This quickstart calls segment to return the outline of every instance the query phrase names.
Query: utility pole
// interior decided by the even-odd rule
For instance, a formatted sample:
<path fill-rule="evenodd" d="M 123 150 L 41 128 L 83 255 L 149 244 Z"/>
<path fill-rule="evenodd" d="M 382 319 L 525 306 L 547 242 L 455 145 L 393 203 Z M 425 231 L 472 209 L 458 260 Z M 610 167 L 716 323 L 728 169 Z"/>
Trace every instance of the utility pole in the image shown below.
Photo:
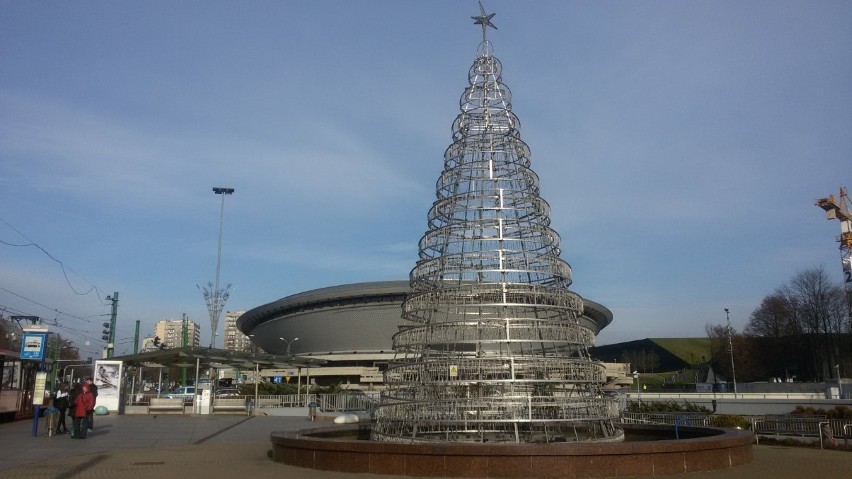
<path fill-rule="evenodd" d="M 186 347 L 188 344 L 188 319 L 186 313 L 182 313 L 182 347 Z M 182 385 L 186 387 L 187 377 L 187 371 L 186 367 L 182 367 L 181 372 Z"/>
<path fill-rule="evenodd" d="M 56 390 L 56 383 L 59 363 L 60 357 L 60 351 L 61 347 L 58 333 L 53 333 L 49 336 L 53 336 L 54 349 L 52 357 L 53 361 L 51 370 L 50 391 L 53 392 Z"/>
<path fill-rule="evenodd" d="M 184 347 L 188 345 L 188 319 L 186 313 L 182 313 L 182 347 Z"/>
<path fill-rule="evenodd" d="M 115 340 L 115 329 L 117 317 L 118 300 L 119 292 L 114 292 L 112 296 L 107 296 L 106 300 L 111 302 L 111 312 L 110 327 L 107 348 L 107 358 L 111 358 L 114 356 Z"/>
<path fill-rule="evenodd" d="M 140 320 L 136 320 L 135 325 L 134 347 L 134 354 L 138 354 L 139 340 L 140 324 Z"/>
<path fill-rule="evenodd" d="M 737 394 L 737 386 L 736 379 L 734 362 L 733 345 L 732 339 L 733 339 L 732 329 L 729 316 L 729 308 L 724 308 L 726 315 L 727 322 L 728 350 L 730 353 L 732 371 L 732 375 L 733 385 L 735 398 Z"/>

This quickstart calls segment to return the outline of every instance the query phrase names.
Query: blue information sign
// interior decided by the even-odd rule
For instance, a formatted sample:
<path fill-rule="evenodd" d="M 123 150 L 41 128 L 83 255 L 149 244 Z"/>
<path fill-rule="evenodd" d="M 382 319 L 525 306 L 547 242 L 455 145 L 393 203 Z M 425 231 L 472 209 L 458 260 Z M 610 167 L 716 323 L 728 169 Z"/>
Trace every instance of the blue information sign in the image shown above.
<path fill-rule="evenodd" d="M 20 359 L 43 360 L 47 342 L 47 333 L 29 332 L 25 332 L 23 336 Z"/>

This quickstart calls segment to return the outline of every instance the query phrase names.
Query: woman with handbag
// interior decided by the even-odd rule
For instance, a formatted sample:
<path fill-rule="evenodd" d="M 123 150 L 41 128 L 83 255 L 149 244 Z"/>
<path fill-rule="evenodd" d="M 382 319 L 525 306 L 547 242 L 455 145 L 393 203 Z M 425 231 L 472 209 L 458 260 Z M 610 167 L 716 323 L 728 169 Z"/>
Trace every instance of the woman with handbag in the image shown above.
<path fill-rule="evenodd" d="M 87 437 L 88 427 L 87 419 L 88 411 L 94 409 L 95 399 L 87 384 L 83 383 L 80 392 L 75 398 L 72 408 L 73 414 L 73 431 L 71 437 L 74 438 L 84 439 Z"/>

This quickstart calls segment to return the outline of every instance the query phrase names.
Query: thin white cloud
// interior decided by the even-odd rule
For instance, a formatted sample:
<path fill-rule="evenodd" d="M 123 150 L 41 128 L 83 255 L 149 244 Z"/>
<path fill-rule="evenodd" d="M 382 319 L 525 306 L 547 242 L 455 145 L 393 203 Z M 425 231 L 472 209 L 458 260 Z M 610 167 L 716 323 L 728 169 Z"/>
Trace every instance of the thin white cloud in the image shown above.
<path fill-rule="evenodd" d="M 237 189 L 225 208 L 224 280 L 236 283 L 230 307 L 244 309 L 306 289 L 348 282 L 405 277 L 413 265 L 455 115 L 480 33 L 457 2 L 447 0 L 419 10 L 412 4 L 386 1 L 368 7 L 348 2 L 289 4 L 271 9 L 239 8 L 214 1 L 201 19 L 191 6 L 175 5 L 166 19 L 146 5 L 111 7 L 15 5 L 14 14 L 0 17 L 0 208 L 4 217 L 55 248 L 73 267 L 128 294 L 120 314 L 147 322 L 186 311 L 205 326 L 206 314 L 195 284 L 213 275 L 220 204 L 209 188 L 228 185 Z M 499 31 L 490 32 L 527 141 L 568 260 L 575 266 L 576 291 L 615 310 L 613 330 L 653 336 L 682 327 L 700 336 L 704 324 L 684 322 L 685 314 L 705 304 L 710 318 L 720 302 L 755 303 L 802 267 L 822 265 L 840 276 L 833 225 L 811 202 L 848 183 L 852 92 L 851 6 L 834 2 L 776 2 L 771 10 L 757 3 L 687 5 L 667 2 L 625 4 L 544 2 L 494 4 Z M 26 271 L 29 260 L 6 254 L 0 245 L 4 268 Z M 28 282 L 51 272 L 34 267 Z M 135 23 L 111 21 L 131 15 Z"/>

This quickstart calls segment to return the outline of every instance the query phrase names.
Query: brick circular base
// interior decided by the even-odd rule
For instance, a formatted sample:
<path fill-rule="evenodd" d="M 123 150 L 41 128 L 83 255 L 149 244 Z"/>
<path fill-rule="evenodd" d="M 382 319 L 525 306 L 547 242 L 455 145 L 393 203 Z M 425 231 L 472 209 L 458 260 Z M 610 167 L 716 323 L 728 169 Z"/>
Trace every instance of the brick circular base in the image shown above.
<path fill-rule="evenodd" d="M 679 434 L 686 439 L 675 440 L 673 426 L 643 425 L 623 425 L 626 434 L 671 434 L 672 440 L 632 441 L 613 443 L 493 444 L 454 443 L 420 444 L 377 442 L 334 437 L 340 435 L 369 437 L 369 428 L 357 425 L 319 427 L 290 432 L 278 432 L 271 435 L 274 460 L 294 466 L 331 471 L 413 476 L 489 478 L 570 478 L 648 476 L 729 468 L 751 462 L 753 437 L 749 431 L 704 427 L 682 427 Z"/>

